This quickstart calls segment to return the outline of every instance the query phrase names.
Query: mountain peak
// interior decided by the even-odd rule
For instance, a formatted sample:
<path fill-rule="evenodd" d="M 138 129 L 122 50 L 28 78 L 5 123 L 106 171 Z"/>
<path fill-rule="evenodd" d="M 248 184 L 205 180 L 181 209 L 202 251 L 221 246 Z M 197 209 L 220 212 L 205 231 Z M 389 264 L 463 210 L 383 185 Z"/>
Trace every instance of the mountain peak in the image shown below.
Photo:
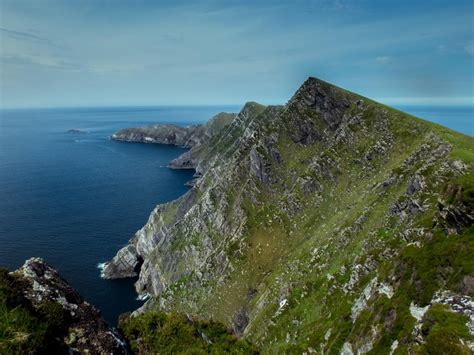
<path fill-rule="evenodd" d="M 266 107 L 266 106 L 253 101 L 248 101 L 250 102 L 246 102 L 239 113 L 239 115 L 247 116 L 260 114 Z"/>
<path fill-rule="evenodd" d="M 350 105 L 350 101 L 360 99 L 359 96 L 315 77 L 309 77 L 300 87 L 289 101 L 289 104 L 296 104 L 300 106 L 314 109 L 318 111 L 327 112 L 332 111 L 334 108 L 338 110 L 342 108 L 346 108 Z"/>

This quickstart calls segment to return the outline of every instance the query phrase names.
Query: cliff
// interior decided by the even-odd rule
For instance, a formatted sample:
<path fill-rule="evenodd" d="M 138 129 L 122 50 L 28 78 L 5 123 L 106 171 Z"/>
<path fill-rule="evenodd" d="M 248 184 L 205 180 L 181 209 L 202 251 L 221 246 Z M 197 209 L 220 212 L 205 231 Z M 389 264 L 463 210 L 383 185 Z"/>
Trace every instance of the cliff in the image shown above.
<path fill-rule="evenodd" d="M 137 128 L 126 128 L 114 133 L 110 138 L 120 141 L 148 143 L 154 143 L 175 145 L 190 148 L 206 142 L 221 129 L 232 121 L 236 114 L 229 113 L 219 113 L 208 121 L 205 125 L 194 125 L 185 127 L 169 124 L 148 126 Z"/>
<path fill-rule="evenodd" d="M 285 106 L 263 106 L 253 103 L 246 104 L 237 116 L 210 138 L 190 145 L 186 139 L 175 144 L 194 147 L 170 165 L 196 168 L 199 178 L 192 189 L 179 199 L 155 207 L 147 223 L 104 269 L 104 276 L 111 278 L 139 275 L 135 290 L 141 295 L 151 297 L 135 316 L 156 310 L 179 311 L 219 320 L 232 327 L 238 334 L 256 343 L 265 353 L 286 352 L 326 352 L 357 353 L 423 352 L 441 348 L 460 353 L 472 351 L 473 312 L 472 305 L 474 270 L 471 256 L 473 251 L 474 159 L 474 139 L 413 117 L 317 79 L 309 77 Z"/>
<path fill-rule="evenodd" d="M 37 353 L 62 354 L 81 353 L 104 354 L 125 354 L 127 351 L 124 340 L 106 323 L 96 308 L 88 303 L 60 276 L 58 272 L 39 258 L 33 258 L 26 261 L 22 267 L 10 274 L 5 270 L 0 270 L 0 353 Z"/>

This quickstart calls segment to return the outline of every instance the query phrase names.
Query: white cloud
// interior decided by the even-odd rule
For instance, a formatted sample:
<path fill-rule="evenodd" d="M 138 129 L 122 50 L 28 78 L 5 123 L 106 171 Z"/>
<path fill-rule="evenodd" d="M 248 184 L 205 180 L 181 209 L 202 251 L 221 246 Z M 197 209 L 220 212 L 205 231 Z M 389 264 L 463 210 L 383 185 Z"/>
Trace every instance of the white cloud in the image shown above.
<path fill-rule="evenodd" d="M 0 63 L 6 64 L 25 65 L 31 65 L 44 67 L 52 69 L 56 69 L 70 71 L 78 71 L 82 68 L 79 64 L 71 62 L 67 60 L 62 58 L 44 54 L 40 55 L 16 53 L 17 54 L 8 53 L 10 54 L 0 54 Z"/>

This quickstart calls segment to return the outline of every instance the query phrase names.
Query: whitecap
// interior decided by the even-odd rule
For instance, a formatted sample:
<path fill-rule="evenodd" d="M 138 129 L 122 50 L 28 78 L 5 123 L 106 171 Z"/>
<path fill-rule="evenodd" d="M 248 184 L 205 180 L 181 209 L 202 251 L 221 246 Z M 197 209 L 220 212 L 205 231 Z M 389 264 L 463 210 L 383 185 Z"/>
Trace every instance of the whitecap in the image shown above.
<path fill-rule="evenodd" d="M 104 271 L 107 264 L 108 263 L 104 262 L 102 263 L 98 263 L 96 267 L 100 270 L 101 270 L 100 274 L 101 278 L 102 278 L 106 277 L 104 275 Z"/>
<path fill-rule="evenodd" d="M 151 297 L 151 296 L 148 292 L 144 292 L 146 293 L 143 293 L 139 295 L 138 294 L 137 300 L 141 301 L 145 301 Z"/>

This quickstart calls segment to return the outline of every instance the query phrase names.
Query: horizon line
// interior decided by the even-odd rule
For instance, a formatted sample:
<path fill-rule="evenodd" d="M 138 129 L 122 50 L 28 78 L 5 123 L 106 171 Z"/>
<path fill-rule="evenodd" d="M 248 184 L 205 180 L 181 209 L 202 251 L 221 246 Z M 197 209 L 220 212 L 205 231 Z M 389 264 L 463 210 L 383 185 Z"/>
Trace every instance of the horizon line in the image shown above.
<path fill-rule="evenodd" d="M 248 100 L 241 103 L 217 103 L 183 104 L 174 103 L 172 104 L 132 104 L 98 104 L 82 105 L 84 104 L 74 105 L 44 106 L 0 106 L 0 110 L 36 110 L 59 109 L 81 109 L 94 108 L 98 109 L 117 108 L 147 108 L 170 107 L 242 107 L 245 103 L 254 101 L 255 100 Z M 394 106 L 426 106 L 449 107 L 457 106 L 460 107 L 474 107 L 474 97 L 459 97 L 449 98 L 447 97 L 442 100 L 438 97 L 391 97 L 371 98 L 367 98 L 385 105 Z M 276 103 L 272 99 L 270 103 L 264 103 L 255 101 L 266 106 L 275 105 L 285 105 L 288 101 Z"/>

